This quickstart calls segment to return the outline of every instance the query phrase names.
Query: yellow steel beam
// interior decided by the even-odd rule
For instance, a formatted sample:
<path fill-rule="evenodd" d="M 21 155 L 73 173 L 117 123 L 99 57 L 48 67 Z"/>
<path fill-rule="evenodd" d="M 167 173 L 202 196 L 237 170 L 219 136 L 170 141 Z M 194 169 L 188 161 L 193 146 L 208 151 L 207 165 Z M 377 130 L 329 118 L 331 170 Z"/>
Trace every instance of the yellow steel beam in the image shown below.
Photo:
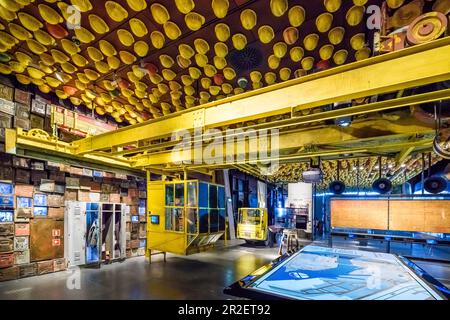
<path fill-rule="evenodd" d="M 402 164 L 407 158 L 415 149 L 414 147 L 409 147 L 402 150 L 397 154 L 396 158 L 396 162 L 400 164 Z"/>
<path fill-rule="evenodd" d="M 450 36 L 439 40 L 342 66 L 321 72 L 213 102 L 181 112 L 125 128 L 119 129 L 113 132 L 86 138 L 74 143 L 77 155 L 131 144 L 141 140 L 154 139 L 160 137 L 169 136 L 175 131 L 197 127 L 203 127 L 208 128 L 276 115 L 336 102 L 378 94 L 450 79 Z"/>
<path fill-rule="evenodd" d="M 395 122 L 384 119 L 380 119 L 355 122 L 350 127 L 344 128 L 336 126 L 331 126 L 315 129 L 294 130 L 286 132 L 281 132 L 279 138 L 279 154 L 282 155 L 290 151 L 295 151 L 313 146 L 334 145 L 345 145 L 351 143 L 356 144 L 361 141 L 365 142 L 370 141 L 374 144 L 381 145 L 389 139 L 395 141 L 398 137 L 403 138 L 418 134 L 425 135 L 434 135 L 434 129 L 428 125 L 424 124 L 413 118 L 401 118 Z M 137 167 L 160 166 L 165 166 L 169 165 L 181 167 L 184 163 L 187 165 L 194 162 L 194 146 L 189 152 L 179 151 L 166 151 L 139 155 L 134 157 L 130 158 L 134 162 L 133 166 Z M 229 150 L 224 143 L 225 139 L 219 140 L 216 144 L 213 142 L 201 146 L 200 154 L 205 155 L 205 149 L 216 145 L 223 150 L 222 153 L 224 158 L 230 150 L 234 150 L 235 155 L 235 159 L 241 154 L 247 159 L 251 151 L 256 152 L 259 150 L 251 150 L 250 146 L 260 146 L 259 136 L 257 135 L 244 141 L 232 140 L 232 146 Z M 235 164 L 232 160 L 228 164 Z"/>

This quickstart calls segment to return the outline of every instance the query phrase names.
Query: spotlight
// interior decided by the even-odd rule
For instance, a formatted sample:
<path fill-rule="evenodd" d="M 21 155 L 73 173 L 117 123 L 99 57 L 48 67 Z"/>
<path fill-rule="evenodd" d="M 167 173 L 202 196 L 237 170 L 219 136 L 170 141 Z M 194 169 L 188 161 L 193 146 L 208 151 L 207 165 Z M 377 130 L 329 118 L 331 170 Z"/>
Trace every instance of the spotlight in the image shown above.
<path fill-rule="evenodd" d="M 347 127 L 351 124 L 352 120 L 350 116 L 345 116 L 347 117 L 336 118 L 334 121 L 337 126 L 343 127 Z"/>

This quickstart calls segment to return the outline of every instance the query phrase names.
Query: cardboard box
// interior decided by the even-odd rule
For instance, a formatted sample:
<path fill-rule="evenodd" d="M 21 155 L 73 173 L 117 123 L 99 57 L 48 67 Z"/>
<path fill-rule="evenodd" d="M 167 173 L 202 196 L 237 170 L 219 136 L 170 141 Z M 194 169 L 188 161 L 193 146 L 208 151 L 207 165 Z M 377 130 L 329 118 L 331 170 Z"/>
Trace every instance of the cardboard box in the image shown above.
<path fill-rule="evenodd" d="M 16 88 L 14 94 L 14 101 L 28 107 L 28 110 L 30 110 L 31 97 L 31 93 L 21 90 Z"/>

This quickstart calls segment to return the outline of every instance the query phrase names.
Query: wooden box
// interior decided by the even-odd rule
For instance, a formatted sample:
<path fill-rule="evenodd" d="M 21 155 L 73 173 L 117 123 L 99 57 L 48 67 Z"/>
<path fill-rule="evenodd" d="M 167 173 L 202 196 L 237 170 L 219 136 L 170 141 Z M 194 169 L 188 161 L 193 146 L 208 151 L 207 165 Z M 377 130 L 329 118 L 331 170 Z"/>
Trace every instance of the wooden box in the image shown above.
<path fill-rule="evenodd" d="M 47 202 L 48 200 L 48 206 L 51 207 L 63 207 L 64 205 L 64 197 L 61 195 L 48 195 Z"/>
<path fill-rule="evenodd" d="M 130 247 L 131 249 L 135 249 L 139 248 L 139 240 L 130 240 Z"/>
<path fill-rule="evenodd" d="M 147 196 L 147 195 L 146 191 L 139 191 L 139 196 L 138 194 L 139 198 L 145 199 Z"/>
<path fill-rule="evenodd" d="M 138 189 L 128 189 L 128 196 L 133 197 L 138 197 L 139 195 Z"/>
<path fill-rule="evenodd" d="M 46 112 L 46 104 L 45 102 L 34 99 L 32 101 L 31 108 L 31 112 L 38 115 L 45 116 Z"/>
<path fill-rule="evenodd" d="M 51 218 L 60 220 L 64 219 L 64 207 L 49 207 L 48 210 L 48 218 Z"/>
<path fill-rule="evenodd" d="M 126 249 L 126 258 L 131 258 L 132 256 L 132 254 L 131 249 Z"/>
<path fill-rule="evenodd" d="M 14 223 L 1 223 L 0 226 L 0 236 L 13 236 L 14 234 Z"/>
<path fill-rule="evenodd" d="M 19 275 L 19 270 L 18 266 L 14 266 L 12 267 L 0 269 L 0 282 L 5 281 L 15 280 L 18 279 Z"/>
<path fill-rule="evenodd" d="M 32 170 L 31 173 L 31 181 L 34 183 L 39 183 L 39 184 L 43 181 L 45 181 L 48 177 L 47 172 L 45 171 Z"/>
<path fill-rule="evenodd" d="M 31 161 L 30 159 L 13 156 L 12 161 L 12 163 L 13 167 L 20 168 L 24 168 L 29 169 L 31 165 Z"/>
<path fill-rule="evenodd" d="M 126 240 L 129 241 L 131 240 L 131 232 L 126 232 Z"/>
<path fill-rule="evenodd" d="M 66 189 L 79 189 L 80 185 L 80 179 L 78 178 L 68 177 L 67 176 L 65 180 L 66 184 Z"/>
<path fill-rule="evenodd" d="M 77 201 L 78 199 L 78 192 L 75 190 L 66 190 L 64 194 L 64 197 L 66 201 Z"/>
<path fill-rule="evenodd" d="M 147 228 L 146 223 L 140 223 L 139 226 L 139 238 L 146 238 L 147 236 Z"/>
<path fill-rule="evenodd" d="M 3 84 L 0 84 L 0 98 L 3 99 L 10 101 L 12 101 L 14 97 L 14 88 Z"/>
<path fill-rule="evenodd" d="M 78 190 L 78 201 L 86 202 L 90 202 L 91 201 L 90 198 L 90 192 L 88 191 Z"/>
<path fill-rule="evenodd" d="M 31 169 L 34 170 L 42 171 L 45 170 L 45 162 L 41 161 L 38 161 L 34 160 L 32 161 L 31 162 Z"/>
<path fill-rule="evenodd" d="M 138 248 L 137 251 L 137 255 L 140 256 L 144 256 L 145 254 L 145 250 L 147 249 L 143 248 Z"/>
<path fill-rule="evenodd" d="M 65 193 L 65 186 L 63 185 L 55 184 L 55 188 L 54 193 L 63 194 Z"/>
<path fill-rule="evenodd" d="M 333 199 L 330 204 L 331 210 L 331 226 L 334 228 L 345 228 L 368 229 L 388 230 L 388 200 L 349 200 Z"/>
<path fill-rule="evenodd" d="M 15 116 L 21 119 L 29 119 L 30 115 L 30 109 L 28 106 L 18 103 L 16 103 L 15 110 Z"/>
<path fill-rule="evenodd" d="M 16 88 L 14 94 L 14 101 L 28 107 L 28 111 L 30 109 L 31 97 L 31 93 L 21 90 Z"/>
<path fill-rule="evenodd" d="M 15 104 L 14 102 L 3 99 L 0 98 L 0 112 L 13 116 L 15 115 Z"/>
<path fill-rule="evenodd" d="M 112 193 L 110 195 L 110 202 L 115 203 L 120 203 L 120 197 L 121 199 L 120 194 Z"/>
<path fill-rule="evenodd" d="M 21 128 L 25 130 L 26 131 L 30 130 L 31 126 L 30 120 L 28 119 L 22 119 L 15 117 L 14 120 L 14 127 L 17 128 Z"/>
<path fill-rule="evenodd" d="M 43 217 L 42 219 L 33 219 L 30 223 L 30 249 L 31 261 L 41 261 L 64 257 L 64 221 L 60 221 Z"/>
<path fill-rule="evenodd" d="M 29 237 L 27 236 L 22 236 L 18 237 L 15 237 L 14 240 L 14 251 L 24 251 L 29 249 Z"/>
<path fill-rule="evenodd" d="M 39 190 L 43 192 L 54 192 L 55 188 L 55 181 L 46 179 L 41 179 L 40 181 L 40 185 Z"/>
<path fill-rule="evenodd" d="M 32 185 L 30 185 L 16 184 L 15 189 L 15 194 L 16 196 L 32 198 L 33 196 L 34 186 Z"/>
<path fill-rule="evenodd" d="M 30 251 L 28 250 L 23 250 L 25 251 L 20 251 L 14 252 L 14 263 L 17 265 L 22 265 L 29 264 L 30 262 Z"/>
<path fill-rule="evenodd" d="M 5 167 L 0 166 L 0 179 L 3 180 L 7 180 L 11 181 L 15 180 L 15 169 L 10 166 L 3 166 Z"/>
<path fill-rule="evenodd" d="M 65 184 L 66 183 L 66 179 L 65 174 L 64 172 L 55 171 L 51 171 L 49 175 L 49 179 L 54 180 L 56 182 Z"/>
<path fill-rule="evenodd" d="M 0 128 L 11 128 L 13 124 L 13 116 L 6 114 L 2 112 L 0 112 Z M 3 141 L 4 139 L 4 132 L 3 134 Z"/>
<path fill-rule="evenodd" d="M 139 248 L 135 248 L 137 249 L 131 249 L 131 256 L 133 257 L 137 257 L 138 256 L 138 252 Z"/>
<path fill-rule="evenodd" d="M 92 177 L 93 175 L 93 170 L 91 169 L 83 168 L 83 172 L 82 175 L 85 176 Z"/>
<path fill-rule="evenodd" d="M 36 115 L 32 114 L 30 116 L 30 125 L 34 130 L 34 128 L 43 130 L 44 128 L 44 118 L 41 116 Z"/>
<path fill-rule="evenodd" d="M 53 259 L 53 268 L 54 272 L 62 271 L 66 270 L 66 262 L 64 258 Z"/>
<path fill-rule="evenodd" d="M 37 264 L 35 263 L 29 263 L 31 264 L 20 265 L 19 268 L 19 278 L 29 277 L 37 275 Z"/>
<path fill-rule="evenodd" d="M 83 174 L 83 168 L 80 168 L 71 166 L 70 169 L 70 173 L 74 175 L 82 176 Z"/>
<path fill-rule="evenodd" d="M 91 187 L 92 179 L 87 177 L 81 177 L 80 180 L 79 185 L 80 189 L 87 190 L 91 190 Z"/>
<path fill-rule="evenodd" d="M 138 206 L 132 205 L 130 207 L 130 214 L 133 215 L 138 215 Z"/>
<path fill-rule="evenodd" d="M 16 223 L 15 226 L 15 236 L 29 236 L 30 234 L 30 224 L 28 223 Z"/>
<path fill-rule="evenodd" d="M 4 253 L 11 252 L 14 250 L 14 238 L 12 237 L 6 237 L 0 236 L 0 253 Z"/>
<path fill-rule="evenodd" d="M 49 260 L 45 261 L 37 262 L 37 274 L 40 275 L 46 274 L 54 272 L 54 267 L 53 260 Z"/>
<path fill-rule="evenodd" d="M 101 192 L 101 183 L 93 181 L 91 181 L 90 184 L 90 190 L 93 192 Z"/>
<path fill-rule="evenodd" d="M 0 254 L 0 268 L 6 268 L 10 267 L 14 265 L 14 253 L 3 253 L 5 254 Z"/>
<path fill-rule="evenodd" d="M 101 193 L 100 196 L 100 202 L 110 202 L 110 195 L 106 193 Z"/>
<path fill-rule="evenodd" d="M 29 170 L 21 169 L 16 169 L 15 174 L 15 182 L 18 183 L 29 184 L 30 182 L 31 174 Z"/>

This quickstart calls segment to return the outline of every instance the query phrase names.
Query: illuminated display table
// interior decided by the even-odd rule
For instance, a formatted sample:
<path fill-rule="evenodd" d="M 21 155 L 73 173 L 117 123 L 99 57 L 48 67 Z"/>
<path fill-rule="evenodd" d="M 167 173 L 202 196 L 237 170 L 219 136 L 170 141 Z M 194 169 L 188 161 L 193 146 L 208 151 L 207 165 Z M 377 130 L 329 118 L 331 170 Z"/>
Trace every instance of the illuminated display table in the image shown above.
<path fill-rule="evenodd" d="M 225 294 L 252 299 L 289 299 L 312 300 L 399 300 L 440 300 L 448 298 L 448 289 L 407 259 L 392 254 L 316 246 L 310 245 L 290 256 L 282 256 L 271 263 L 257 270 L 239 281 L 224 289 Z"/>

